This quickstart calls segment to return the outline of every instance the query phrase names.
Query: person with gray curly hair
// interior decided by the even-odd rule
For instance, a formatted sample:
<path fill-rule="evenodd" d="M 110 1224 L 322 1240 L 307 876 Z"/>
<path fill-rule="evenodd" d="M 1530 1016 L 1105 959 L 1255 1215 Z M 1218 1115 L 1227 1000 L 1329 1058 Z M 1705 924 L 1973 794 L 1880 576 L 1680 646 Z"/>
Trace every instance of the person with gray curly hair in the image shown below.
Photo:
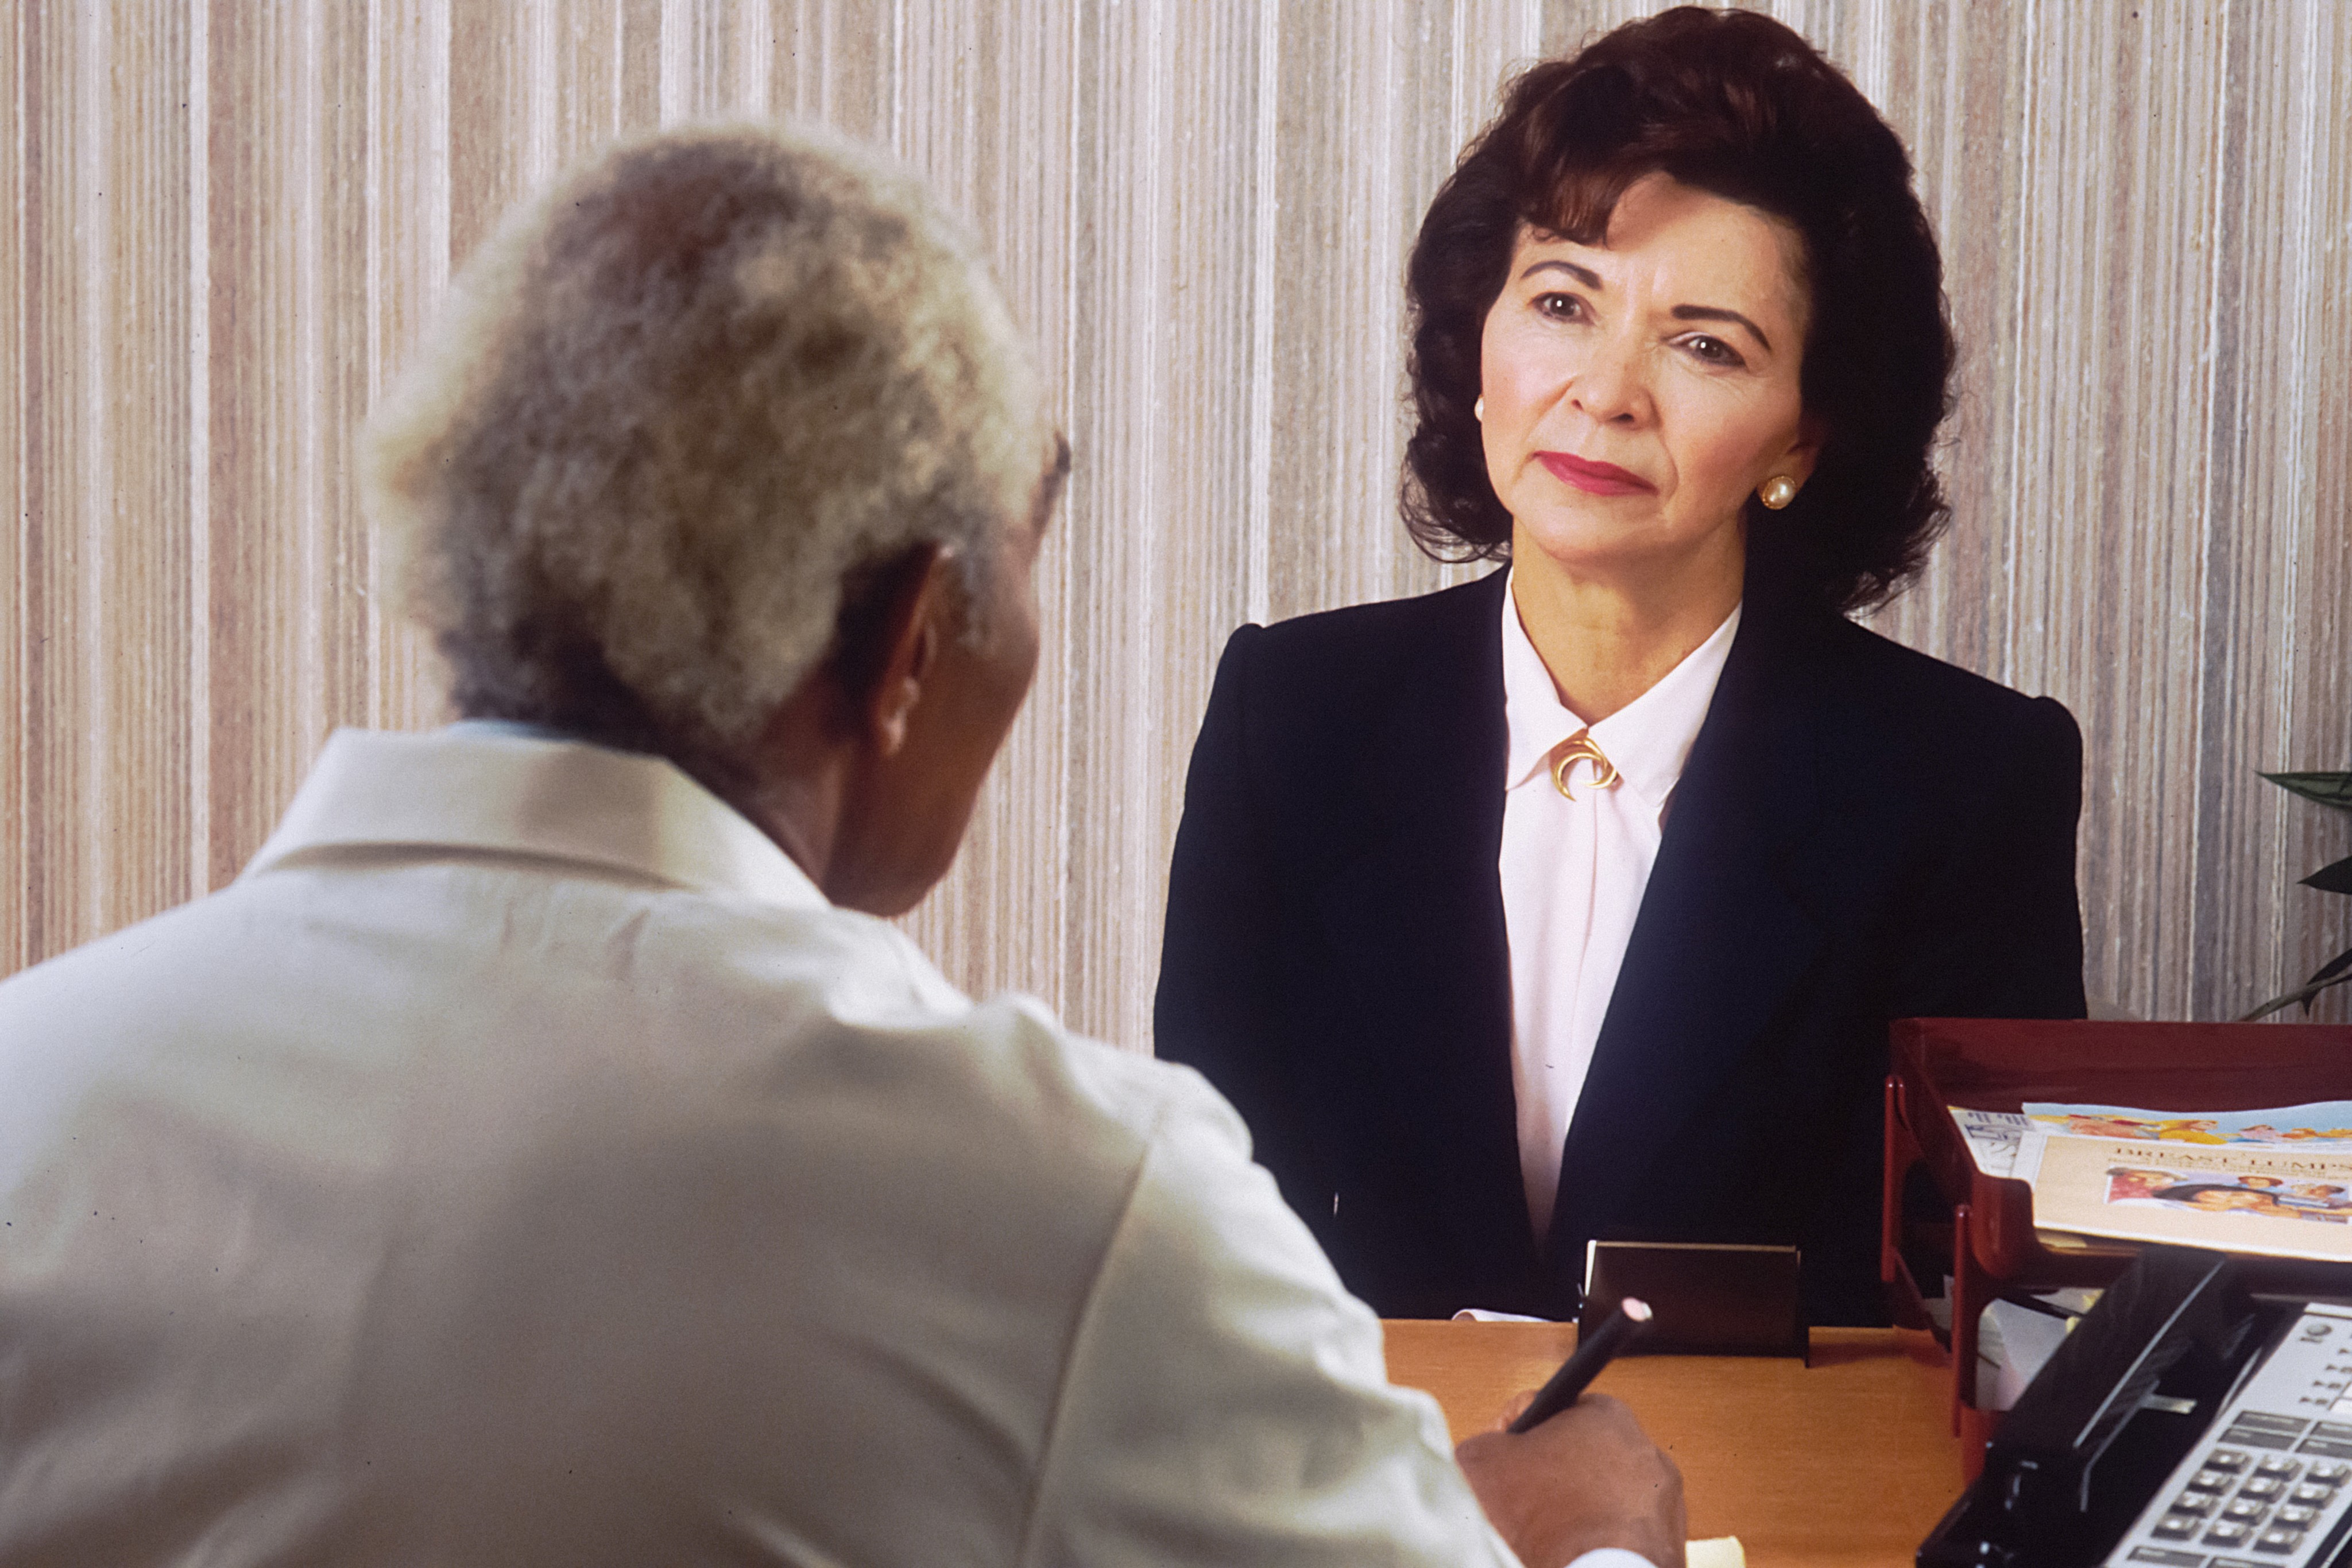
<path fill-rule="evenodd" d="M 1053 442 L 1034 367 L 975 245 L 910 179 L 848 141 L 740 127 L 673 132 L 626 146 L 510 214 L 468 267 L 442 331 L 370 424 L 367 495 L 410 598 L 452 668 L 452 700 L 461 716 L 531 724 L 601 745 L 667 756 L 741 808 L 762 727 L 822 660 L 862 658 L 894 586 L 926 551 L 947 567 L 967 643 L 1018 635 L 991 622 L 990 594 L 1006 564 L 1005 523 L 1040 507 L 1040 454 Z M 852 685 L 874 672 L 843 667 Z"/>
<path fill-rule="evenodd" d="M 1029 998 L 964 998 L 882 915 L 908 908 L 945 872 L 1033 674 L 1039 641 L 1033 570 L 1069 460 L 985 261 L 917 184 L 863 151 L 814 134 L 754 127 L 669 131 L 613 149 L 509 220 L 467 267 L 441 334 L 372 426 L 370 496 L 415 604 L 448 658 L 459 722 L 428 734 L 336 734 L 274 835 L 234 886 L 0 984 L 0 1562 L 218 1564 L 1059 1563 L 1679 1563 L 1681 1481 L 1621 1406 L 1593 1398 L 1526 1434 L 1486 1433 L 1450 1454 L 1437 1407 L 1386 1383 L 1380 1328 L 1282 1201 L 1232 1109 L 1194 1073 L 1079 1039 Z"/>

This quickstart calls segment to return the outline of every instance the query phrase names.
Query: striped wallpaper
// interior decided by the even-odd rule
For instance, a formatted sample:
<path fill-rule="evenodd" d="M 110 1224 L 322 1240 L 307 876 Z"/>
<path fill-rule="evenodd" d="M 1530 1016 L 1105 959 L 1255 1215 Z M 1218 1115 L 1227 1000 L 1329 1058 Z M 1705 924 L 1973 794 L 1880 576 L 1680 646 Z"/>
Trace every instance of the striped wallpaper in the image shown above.
<path fill-rule="evenodd" d="M 909 923 L 965 985 L 1034 989 L 1089 1031 L 1146 1045 L 1165 868 L 1191 740 L 1218 648 L 1234 624 L 1440 584 L 1395 523 L 1402 256 L 1420 209 L 1513 62 L 1648 7 L 1549 0 L 20 0 L 0 10 L 0 974 L 221 884 L 253 852 L 333 726 L 431 724 L 441 712 L 434 658 L 383 600 L 352 488 L 352 434 L 470 246 L 508 201 L 618 129 L 719 115 L 819 118 L 891 148 L 928 174 L 986 235 L 1047 365 L 1079 465 L 1042 573 L 1048 642 L 1039 678 L 957 872 Z M 2286 799 L 2252 770 L 2352 761 L 2352 20 L 2326 0 L 1790 0 L 1769 7 L 1842 60 L 1911 143 L 1945 246 L 1966 368 L 1947 465 L 1958 517 L 1926 580 L 1875 622 L 1891 635 L 2074 707 L 2088 743 L 2083 877 L 2093 991 L 2147 1017 L 2228 1017 L 2352 939 L 2347 915 L 2293 879 L 2352 848 L 2352 821 Z"/>

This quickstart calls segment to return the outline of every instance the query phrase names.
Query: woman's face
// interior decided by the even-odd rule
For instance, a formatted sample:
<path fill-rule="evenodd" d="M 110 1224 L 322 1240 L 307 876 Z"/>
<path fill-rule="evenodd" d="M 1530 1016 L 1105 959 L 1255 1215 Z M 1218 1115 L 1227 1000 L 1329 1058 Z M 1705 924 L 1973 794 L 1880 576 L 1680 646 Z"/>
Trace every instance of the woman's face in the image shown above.
<path fill-rule="evenodd" d="M 1588 246 L 1523 230 L 1504 286 L 1486 319 L 1482 340 L 1483 441 L 1491 483 L 1515 521 L 1515 544 L 1530 543 L 1578 579 L 1677 581 L 1694 570 L 1737 583 L 1745 560 L 1743 504 L 1769 477 L 1783 475 L 1801 486 L 1811 473 L 1816 444 L 1803 417 L 1800 374 L 1808 313 L 1797 232 L 1770 215 L 1653 173 L 1630 185 L 1615 208 L 1603 244 Z"/>

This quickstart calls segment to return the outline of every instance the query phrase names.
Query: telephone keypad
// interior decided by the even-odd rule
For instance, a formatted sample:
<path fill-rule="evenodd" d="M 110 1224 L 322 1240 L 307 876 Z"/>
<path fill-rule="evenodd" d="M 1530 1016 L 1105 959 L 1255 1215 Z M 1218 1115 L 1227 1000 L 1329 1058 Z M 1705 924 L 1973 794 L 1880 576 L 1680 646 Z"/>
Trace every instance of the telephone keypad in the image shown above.
<path fill-rule="evenodd" d="M 2339 1341 L 2352 1336 L 2352 1310 L 2315 1305 L 2224 1408 L 2215 1413 L 2203 1452 L 2191 1451 L 2107 1559 L 2110 1563 L 2198 1564 L 2200 1568 L 2310 1568 L 2336 1553 L 2352 1519 L 2352 1398 L 2347 1396 L 2348 1359 Z M 2285 1413 L 2316 1405 L 2319 1419 Z"/>

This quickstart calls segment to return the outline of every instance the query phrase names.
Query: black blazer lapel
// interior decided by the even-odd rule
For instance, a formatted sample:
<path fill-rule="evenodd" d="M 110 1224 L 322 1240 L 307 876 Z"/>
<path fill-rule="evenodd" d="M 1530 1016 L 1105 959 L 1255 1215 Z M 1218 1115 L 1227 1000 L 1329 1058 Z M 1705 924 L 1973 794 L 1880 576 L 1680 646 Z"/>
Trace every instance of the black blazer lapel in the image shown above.
<path fill-rule="evenodd" d="M 1351 814 L 1361 843 L 1320 889 L 1321 922 L 1360 1026 L 1366 1101 L 1356 1104 L 1353 1120 L 1381 1128 L 1381 1145 L 1370 1156 L 1385 1163 L 1399 1184 L 1390 1201 L 1422 1205 L 1444 1249 L 1496 1291 L 1524 1301 L 1536 1259 L 1518 1170 L 1510 1058 L 1509 966 L 1497 869 L 1506 744 L 1498 627 L 1507 575 L 1499 571 L 1444 602 L 1414 672 L 1397 694 L 1383 734 L 1371 737 L 1357 783 L 1365 792 Z"/>
<path fill-rule="evenodd" d="M 1808 908 L 1796 853 L 1822 807 L 1815 706 L 1806 681 L 1802 628 L 1750 603 L 1670 807 L 1659 850 L 1569 1134 L 1546 1261 L 1557 1301 L 1571 1302 L 1582 1273 L 1584 1241 L 1637 1226 L 1645 1185 L 1673 1179 L 1677 1153 L 1699 1129 L 1690 1124 L 1708 1093 L 1725 1082 L 1820 949 L 1823 928 Z"/>

